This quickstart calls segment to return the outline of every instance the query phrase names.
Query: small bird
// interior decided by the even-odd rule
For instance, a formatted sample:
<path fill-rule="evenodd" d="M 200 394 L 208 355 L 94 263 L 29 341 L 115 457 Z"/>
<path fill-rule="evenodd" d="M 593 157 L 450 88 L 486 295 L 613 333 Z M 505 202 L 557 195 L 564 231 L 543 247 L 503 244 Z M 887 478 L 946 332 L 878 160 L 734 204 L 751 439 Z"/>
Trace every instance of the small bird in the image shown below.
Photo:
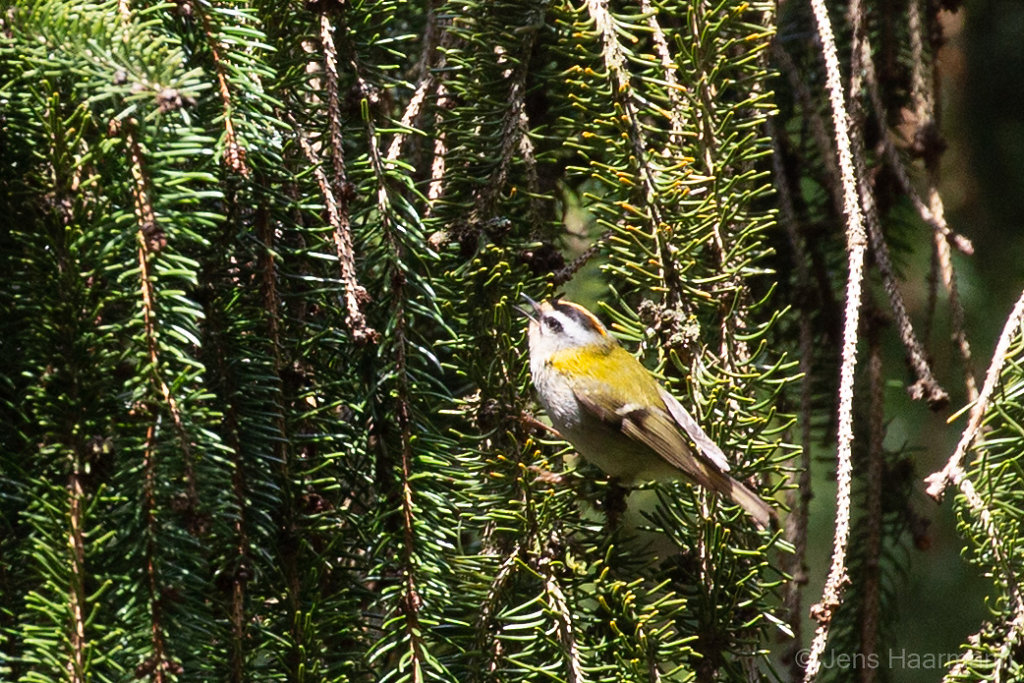
<path fill-rule="evenodd" d="M 531 372 L 536 391 L 556 430 L 585 458 L 624 484 L 684 477 L 724 496 L 743 508 L 761 528 L 777 527 L 777 512 L 748 487 L 726 474 L 731 469 L 724 454 L 676 399 L 658 383 L 654 376 L 610 335 L 598 319 L 583 306 L 561 299 L 538 303 L 523 294 L 533 311 L 519 309 L 530 319 L 528 332 Z M 695 452 L 679 428 L 687 434 L 699 450 Z"/>

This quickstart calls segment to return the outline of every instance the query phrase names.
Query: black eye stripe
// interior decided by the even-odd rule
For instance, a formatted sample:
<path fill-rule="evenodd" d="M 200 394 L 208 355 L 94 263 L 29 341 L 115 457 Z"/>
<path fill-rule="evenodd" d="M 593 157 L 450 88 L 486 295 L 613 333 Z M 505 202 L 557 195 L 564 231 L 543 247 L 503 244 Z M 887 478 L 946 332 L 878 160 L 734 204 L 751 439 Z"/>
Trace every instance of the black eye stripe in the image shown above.
<path fill-rule="evenodd" d="M 553 316 L 545 316 L 543 319 L 544 324 L 550 329 L 555 332 L 560 332 L 564 329 L 562 323 Z"/>
<path fill-rule="evenodd" d="M 591 317 L 583 312 L 575 306 L 558 301 L 553 303 L 553 308 L 568 318 L 574 321 L 585 329 L 593 331 L 599 331 Z"/>

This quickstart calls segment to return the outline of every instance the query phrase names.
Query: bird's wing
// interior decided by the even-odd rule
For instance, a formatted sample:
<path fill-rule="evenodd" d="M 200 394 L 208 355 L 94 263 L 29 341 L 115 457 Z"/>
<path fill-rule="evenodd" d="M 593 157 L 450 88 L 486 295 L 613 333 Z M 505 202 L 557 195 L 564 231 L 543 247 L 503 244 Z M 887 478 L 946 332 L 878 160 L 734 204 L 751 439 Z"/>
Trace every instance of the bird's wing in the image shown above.
<path fill-rule="evenodd" d="M 649 447 L 666 461 L 704 486 L 714 487 L 705 472 L 711 465 L 694 456 L 692 449 L 680 432 L 671 416 L 659 407 L 642 405 L 625 401 L 604 383 L 590 378 L 579 378 L 574 387 L 574 394 L 584 409 L 608 425 L 618 429 L 627 436 Z"/>
<path fill-rule="evenodd" d="M 659 385 L 658 390 L 662 400 L 668 412 L 679 426 L 681 427 L 697 446 L 700 451 L 723 472 L 729 472 L 730 466 L 726 456 L 713 440 L 705 433 L 698 423 L 674 397 L 673 395 Z"/>
<path fill-rule="evenodd" d="M 761 528 L 775 528 L 778 522 L 776 512 L 752 490 L 725 473 L 729 468 L 725 456 L 693 419 L 672 396 L 659 387 L 659 391 L 669 411 L 614 399 L 614 393 L 597 381 L 585 379 L 574 386 L 574 394 L 584 408 L 607 424 L 620 429 L 623 434 L 647 446 L 699 485 L 723 494 L 746 510 Z M 677 427 L 682 427 L 704 453 L 695 454 Z"/>

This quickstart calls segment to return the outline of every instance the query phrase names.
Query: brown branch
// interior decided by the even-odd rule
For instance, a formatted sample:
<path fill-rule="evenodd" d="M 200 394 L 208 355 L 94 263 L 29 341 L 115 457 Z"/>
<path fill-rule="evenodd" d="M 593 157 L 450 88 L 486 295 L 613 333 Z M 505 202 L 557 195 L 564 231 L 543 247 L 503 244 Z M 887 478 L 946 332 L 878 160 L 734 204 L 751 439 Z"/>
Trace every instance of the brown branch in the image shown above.
<path fill-rule="evenodd" d="M 69 498 L 69 522 L 68 543 L 71 560 L 69 595 L 69 608 L 71 613 L 72 623 L 70 638 L 71 658 L 68 664 L 68 676 L 71 683 L 83 683 L 86 679 L 86 671 L 87 643 L 85 633 L 85 604 L 86 600 L 85 585 L 85 544 L 83 530 L 83 506 L 84 493 L 82 483 L 81 456 L 77 449 L 73 457 L 73 471 L 69 474 L 67 486 Z"/>
<path fill-rule="evenodd" d="M 820 603 L 811 608 L 818 625 L 807 659 L 804 681 L 809 683 L 817 678 L 835 608 L 840 605 L 848 578 L 846 566 L 846 556 L 849 538 L 852 470 L 854 376 L 857 362 L 857 346 L 867 243 L 851 141 L 848 134 L 852 126 L 847 110 L 833 31 L 824 0 L 811 0 L 819 42 L 826 72 L 826 86 L 832 111 L 837 154 L 841 171 L 848 257 L 848 272 L 840 376 L 837 451 L 837 509 L 832 560 Z"/>
<path fill-rule="evenodd" d="M 161 599 L 155 564 L 156 551 L 155 478 L 156 425 L 152 422 L 148 425 L 144 448 L 143 467 L 144 476 L 143 497 L 143 511 L 146 523 L 146 572 L 150 603 L 150 632 L 152 652 L 151 656 L 136 668 L 136 675 L 140 677 L 150 673 L 153 683 L 163 683 L 167 659 L 164 649 L 165 645 L 163 632 Z"/>
<path fill-rule="evenodd" d="M 134 206 L 138 227 L 137 238 L 144 334 L 146 341 L 151 378 L 170 414 L 178 436 L 184 463 L 187 499 L 190 511 L 194 513 L 198 507 L 198 498 L 192 462 L 191 447 L 177 400 L 162 376 L 156 328 L 157 316 L 155 290 L 150 272 L 150 260 L 166 246 L 166 238 L 158 223 L 152 203 L 148 177 L 144 169 L 143 154 L 135 134 L 134 122 L 128 121 L 123 127 L 131 173 Z M 143 409 L 149 421 L 144 450 L 144 500 L 147 529 L 147 576 L 149 584 L 151 607 L 151 641 L 153 653 L 136 671 L 142 670 L 151 675 L 156 683 L 162 683 L 166 672 L 177 667 L 166 656 L 162 623 L 161 597 L 155 568 L 157 523 L 155 518 L 156 438 L 158 417 L 154 406 L 144 405 Z"/>
<path fill-rule="evenodd" d="M 232 118 L 233 107 L 226 69 L 206 5 L 200 2 L 193 2 L 190 6 L 194 12 L 199 14 L 202 22 L 204 34 L 211 53 L 223 110 L 224 132 L 225 149 L 223 159 L 228 168 L 245 178 L 250 178 L 250 170 L 246 163 L 246 150 L 238 141 Z"/>
<path fill-rule="evenodd" d="M 151 378 L 171 416 L 182 450 L 187 495 L 190 511 L 198 510 L 198 498 L 191 449 L 191 444 L 177 400 L 163 376 L 161 369 L 156 323 L 157 316 L 155 289 L 150 271 L 150 260 L 166 246 L 166 236 L 159 224 L 151 200 L 149 179 L 144 170 L 143 154 L 135 134 L 134 122 L 128 121 L 123 127 L 131 171 L 134 206 L 138 227 L 137 238 L 144 334 L 146 341 Z M 192 532 L 197 532 L 201 529 L 193 523 Z"/>
<path fill-rule="evenodd" d="M 333 182 L 328 182 L 315 150 L 300 127 L 292 120 L 300 145 L 311 164 L 325 203 L 339 265 L 340 278 L 344 287 L 344 296 L 346 308 L 346 323 L 356 343 L 376 343 L 379 339 L 379 333 L 367 324 L 360 306 L 370 298 L 365 289 L 358 281 L 348 203 L 353 191 L 347 177 L 344 161 L 343 140 L 338 85 L 337 53 L 333 38 L 334 30 L 326 13 L 320 16 L 320 36 L 324 57 L 333 176 Z"/>
<path fill-rule="evenodd" d="M 933 473 L 924 479 L 928 486 L 925 492 L 937 501 L 941 501 L 946 487 L 965 478 L 962 462 L 968 450 L 974 442 L 993 393 L 999 381 L 1001 371 L 1006 359 L 1009 348 L 1024 319 L 1024 291 L 1007 319 L 997 344 L 980 393 L 971 410 L 969 421 L 954 452 L 942 470 Z"/>
<path fill-rule="evenodd" d="M 290 115 L 286 115 L 295 131 L 300 146 L 310 163 L 325 203 L 328 221 L 332 228 L 332 235 L 339 266 L 340 276 L 344 289 L 344 299 L 346 307 L 346 323 L 356 343 L 376 343 L 379 339 L 379 333 L 367 324 L 360 305 L 370 297 L 357 279 L 354 249 L 346 200 L 337 197 L 314 148 L 303 129 Z"/>

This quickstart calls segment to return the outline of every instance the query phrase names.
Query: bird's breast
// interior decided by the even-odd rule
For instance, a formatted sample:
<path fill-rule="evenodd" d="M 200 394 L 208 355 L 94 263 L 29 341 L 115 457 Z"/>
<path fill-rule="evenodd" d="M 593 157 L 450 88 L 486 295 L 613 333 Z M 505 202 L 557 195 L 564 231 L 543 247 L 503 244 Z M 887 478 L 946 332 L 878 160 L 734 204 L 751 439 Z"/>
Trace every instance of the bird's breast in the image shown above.
<path fill-rule="evenodd" d="M 577 399 L 572 385 L 564 375 L 553 368 L 535 364 L 531 360 L 531 369 L 538 395 L 553 425 L 579 454 L 609 475 L 618 478 L 625 484 L 646 480 L 661 479 L 678 472 L 648 447 L 624 435 L 618 427 L 604 422 L 585 408 Z"/>

